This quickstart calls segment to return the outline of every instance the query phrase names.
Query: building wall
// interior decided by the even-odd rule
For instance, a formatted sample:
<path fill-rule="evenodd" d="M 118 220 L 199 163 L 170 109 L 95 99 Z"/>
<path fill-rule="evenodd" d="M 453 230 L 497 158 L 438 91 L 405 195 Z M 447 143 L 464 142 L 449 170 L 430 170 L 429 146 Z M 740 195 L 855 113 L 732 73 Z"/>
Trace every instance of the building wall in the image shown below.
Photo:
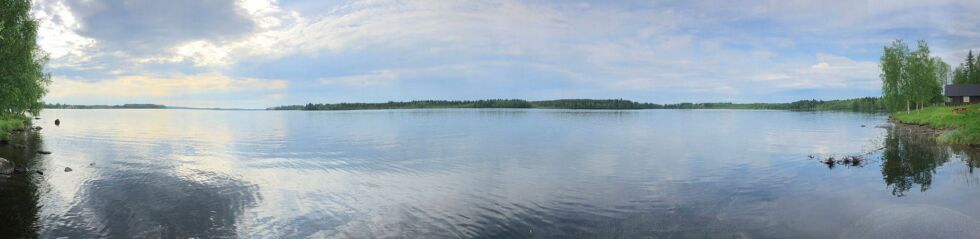
<path fill-rule="evenodd" d="M 950 99 L 950 104 L 954 105 L 967 104 L 975 104 L 980 103 L 980 96 L 970 96 L 969 98 L 969 102 L 965 102 L 963 96 L 957 96 L 953 97 L 949 97 Z"/>

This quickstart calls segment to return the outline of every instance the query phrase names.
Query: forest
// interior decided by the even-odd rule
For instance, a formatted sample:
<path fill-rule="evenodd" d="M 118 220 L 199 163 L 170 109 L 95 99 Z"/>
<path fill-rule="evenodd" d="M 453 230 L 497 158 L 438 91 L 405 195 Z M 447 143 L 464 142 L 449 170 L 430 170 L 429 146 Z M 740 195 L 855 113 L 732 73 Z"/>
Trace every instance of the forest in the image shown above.
<path fill-rule="evenodd" d="M 853 99 L 824 101 L 820 100 L 804 100 L 787 103 L 688 103 L 666 104 L 644 103 L 621 99 L 567 99 L 536 101 L 531 101 L 516 99 L 495 99 L 468 101 L 431 100 L 399 102 L 392 101 L 383 103 L 346 103 L 293 105 L 281 106 L 268 108 L 267 110 L 360 110 L 383 109 L 414 109 L 437 108 L 532 108 L 555 109 L 599 109 L 622 110 L 653 109 L 762 109 L 807 111 L 820 110 L 875 112 L 885 111 L 886 109 L 880 98 L 871 97 Z"/>

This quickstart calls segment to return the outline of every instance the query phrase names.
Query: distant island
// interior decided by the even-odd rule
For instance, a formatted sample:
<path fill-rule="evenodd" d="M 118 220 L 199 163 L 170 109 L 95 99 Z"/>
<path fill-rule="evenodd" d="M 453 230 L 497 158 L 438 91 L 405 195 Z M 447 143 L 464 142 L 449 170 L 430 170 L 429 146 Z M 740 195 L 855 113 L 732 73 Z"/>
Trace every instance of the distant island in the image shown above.
<path fill-rule="evenodd" d="M 134 104 L 112 105 L 77 105 L 63 104 L 57 103 L 55 104 L 45 104 L 44 107 L 46 109 L 164 109 L 169 108 L 165 105 L 151 104 Z"/>
<path fill-rule="evenodd" d="M 426 100 L 397 102 L 393 101 L 381 103 L 309 103 L 305 105 L 287 105 L 267 108 L 267 110 L 305 110 L 309 111 L 328 110 L 368 110 L 391 109 L 420 109 L 443 108 L 530 108 L 553 109 L 599 109 L 622 110 L 649 109 L 761 109 L 810 111 L 827 110 L 873 112 L 883 112 L 887 109 L 878 97 L 866 97 L 853 99 L 824 101 L 820 100 L 802 100 L 789 103 L 688 103 L 666 104 L 644 103 L 621 99 L 567 99 L 536 101 L 532 101 L 517 99 L 497 99 L 452 101 L 446 100 Z"/>

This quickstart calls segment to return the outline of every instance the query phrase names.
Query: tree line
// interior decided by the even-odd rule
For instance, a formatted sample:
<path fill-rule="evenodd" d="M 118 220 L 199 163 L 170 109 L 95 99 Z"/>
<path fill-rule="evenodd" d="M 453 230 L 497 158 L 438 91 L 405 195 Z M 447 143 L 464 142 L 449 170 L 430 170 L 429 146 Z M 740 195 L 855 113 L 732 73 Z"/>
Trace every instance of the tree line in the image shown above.
<path fill-rule="evenodd" d="M 37 44 L 37 36 L 38 22 L 29 15 L 32 4 L 30 0 L 2 0 L 0 4 L 0 119 L 7 118 L 23 117 L 26 112 L 37 116 L 44 105 L 40 100 L 46 92 L 46 88 L 50 81 L 50 75 L 44 72 L 43 68 L 47 61 L 47 56 Z"/>
<path fill-rule="evenodd" d="M 533 107 L 530 102 L 524 100 L 514 99 L 488 99 L 486 100 L 467 101 L 465 100 L 460 101 L 440 100 L 421 100 L 400 102 L 392 101 L 381 103 L 311 103 L 304 105 L 290 105 L 268 108 L 268 110 L 361 110 L 384 109 L 412 109 L 435 108 L 529 108 Z"/>
<path fill-rule="evenodd" d="M 953 74 L 953 84 L 980 84 L 980 60 L 975 57 L 972 50 L 970 50 L 967 55 L 963 63 L 956 67 Z"/>
<path fill-rule="evenodd" d="M 918 109 L 937 103 L 945 102 L 941 94 L 944 86 L 948 81 L 951 71 L 949 65 L 940 58 L 931 56 L 928 44 L 924 41 L 918 41 L 916 49 L 911 51 L 903 40 L 896 40 L 889 45 L 884 47 L 883 54 L 880 59 L 882 87 L 882 98 L 887 108 L 891 111 Z"/>
<path fill-rule="evenodd" d="M 55 104 L 44 104 L 44 108 L 49 109 L 164 109 L 169 107 L 164 105 L 152 104 L 134 104 L 112 105 L 74 105 L 57 103 Z"/>
<path fill-rule="evenodd" d="M 865 97 L 861 98 L 838 100 L 831 100 L 827 101 L 821 100 L 803 100 L 786 103 L 690 103 L 668 104 L 659 107 L 662 109 L 756 109 L 806 111 L 844 111 L 867 112 L 881 112 L 887 110 L 881 99 L 876 97 Z"/>
<path fill-rule="evenodd" d="M 787 103 L 748 103 L 744 104 L 734 103 L 689 103 L 667 104 L 643 103 L 620 99 L 568 99 L 537 101 L 529 101 L 517 99 L 496 99 L 469 101 L 428 100 L 400 102 L 391 101 L 383 103 L 347 103 L 292 105 L 272 107 L 266 110 L 354 110 L 399 109 L 450 108 L 534 108 L 557 109 L 606 109 L 625 110 L 648 109 L 764 109 L 810 111 L 826 110 L 872 112 L 886 111 L 886 107 L 880 98 L 871 97 L 853 99 L 824 101 L 820 100 L 804 100 Z"/>

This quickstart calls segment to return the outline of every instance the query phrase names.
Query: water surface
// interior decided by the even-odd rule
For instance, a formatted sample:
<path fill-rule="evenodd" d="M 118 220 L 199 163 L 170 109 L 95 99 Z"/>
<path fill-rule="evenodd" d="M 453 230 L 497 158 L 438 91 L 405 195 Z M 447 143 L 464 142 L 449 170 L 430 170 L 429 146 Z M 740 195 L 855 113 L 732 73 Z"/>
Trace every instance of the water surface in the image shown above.
<path fill-rule="evenodd" d="M 980 229 L 980 177 L 972 172 L 980 160 L 977 150 L 943 145 L 902 128 L 876 128 L 886 122 L 885 115 L 833 112 L 694 110 L 582 111 L 558 110 L 487 110 L 449 109 L 317 112 L 285 111 L 128 110 L 45 110 L 37 124 L 44 127 L 36 137 L 17 136 L 29 149 L 0 147 L 0 156 L 40 172 L 0 179 L 0 226 L 3 235 L 76 238 L 197 237 L 293 238 L 312 237 L 372 238 L 377 237 L 537 237 L 708 238 L 975 237 Z M 818 159 L 861 154 L 866 160 L 860 165 L 824 165 Z M 52 150 L 51 156 L 33 153 L 34 149 Z M 51 123 L 57 118 L 63 122 L 58 128 Z"/>

